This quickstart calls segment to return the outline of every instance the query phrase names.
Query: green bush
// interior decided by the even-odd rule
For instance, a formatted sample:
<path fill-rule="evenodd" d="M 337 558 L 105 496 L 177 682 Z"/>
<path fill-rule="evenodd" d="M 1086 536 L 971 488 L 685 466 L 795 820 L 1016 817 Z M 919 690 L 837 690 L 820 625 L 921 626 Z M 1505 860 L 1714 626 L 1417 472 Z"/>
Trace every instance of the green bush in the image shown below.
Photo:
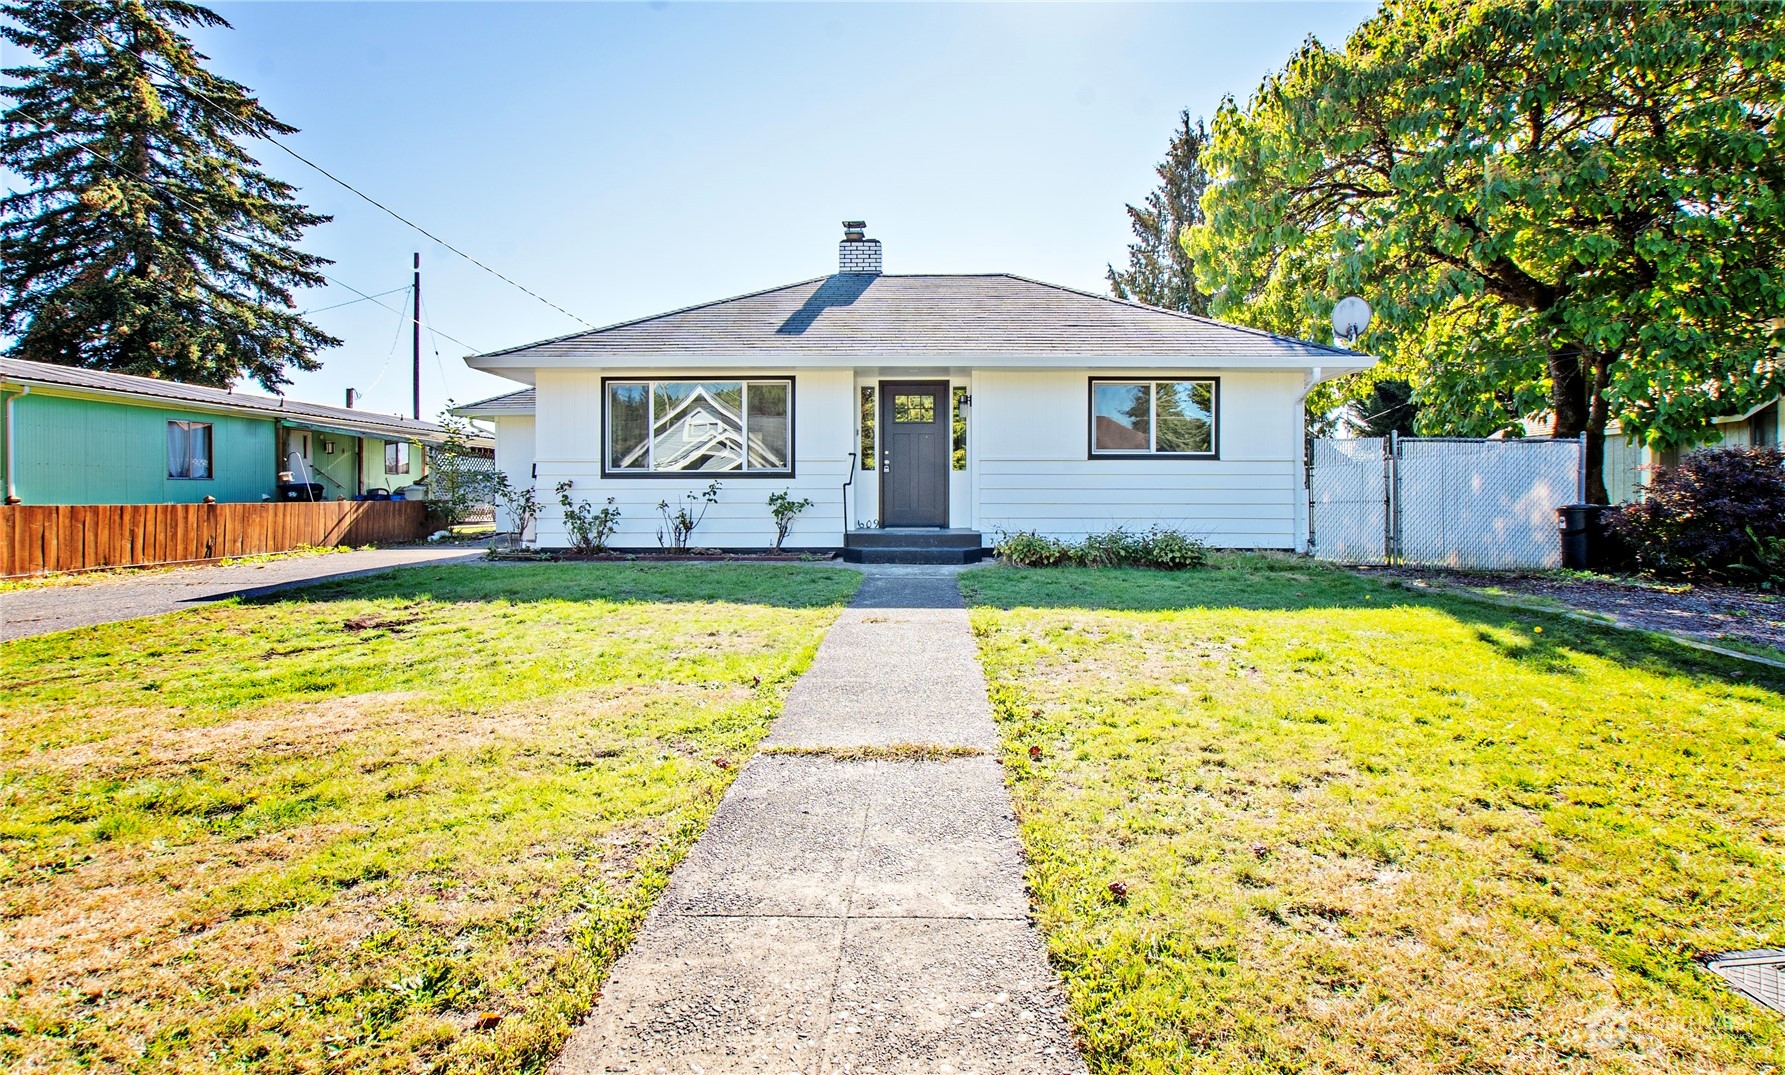
<path fill-rule="evenodd" d="M 1202 542 L 1169 528 L 1155 526 L 1143 533 L 1136 533 L 1121 527 L 1089 535 L 1079 543 L 1065 542 L 1030 531 L 999 532 L 997 554 L 1006 562 L 1017 566 L 1038 567 L 1065 566 L 1100 567 L 1143 567 L 1164 570 L 1180 570 L 1201 566 L 1207 562 L 1207 548 Z"/>

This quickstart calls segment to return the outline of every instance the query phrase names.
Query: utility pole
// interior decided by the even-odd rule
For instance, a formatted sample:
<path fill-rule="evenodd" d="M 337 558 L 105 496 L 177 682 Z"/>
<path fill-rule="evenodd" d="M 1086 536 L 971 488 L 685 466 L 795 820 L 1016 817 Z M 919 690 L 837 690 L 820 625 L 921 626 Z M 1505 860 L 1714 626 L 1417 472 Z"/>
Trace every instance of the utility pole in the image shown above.
<path fill-rule="evenodd" d="M 421 366 L 421 290 L 420 253 L 415 251 L 413 264 L 414 268 L 413 287 L 414 312 L 413 321 L 413 365 L 412 372 L 413 394 L 413 418 L 419 421 L 421 408 L 421 390 L 420 386 Z"/>

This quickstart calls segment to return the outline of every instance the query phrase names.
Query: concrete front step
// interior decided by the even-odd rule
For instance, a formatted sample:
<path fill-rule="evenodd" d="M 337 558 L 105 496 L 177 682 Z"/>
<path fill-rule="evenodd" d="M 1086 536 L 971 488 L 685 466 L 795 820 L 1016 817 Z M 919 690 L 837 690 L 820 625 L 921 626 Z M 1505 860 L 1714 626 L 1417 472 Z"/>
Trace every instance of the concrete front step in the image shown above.
<path fill-rule="evenodd" d="M 856 529 L 845 532 L 845 546 L 855 548 L 980 548 L 983 544 L 983 536 L 979 531 L 963 528 L 896 527 L 873 529 Z"/>
<path fill-rule="evenodd" d="M 982 558 L 984 540 L 981 532 L 960 528 L 886 528 L 850 530 L 845 535 L 844 559 L 848 562 L 874 564 L 914 564 L 943 565 L 973 563 Z"/>

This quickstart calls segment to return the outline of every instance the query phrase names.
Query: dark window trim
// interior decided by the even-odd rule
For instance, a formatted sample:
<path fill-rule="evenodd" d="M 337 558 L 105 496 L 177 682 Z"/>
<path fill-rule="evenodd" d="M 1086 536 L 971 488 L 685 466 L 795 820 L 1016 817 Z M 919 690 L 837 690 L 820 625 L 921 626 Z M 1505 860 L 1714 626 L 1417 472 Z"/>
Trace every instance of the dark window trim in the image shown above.
<path fill-rule="evenodd" d="M 1184 375 L 1174 376 L 1124 377 L 1089 377 L 1087 386 L 1086 437 L 1087 459 L 1130 459 L 1218 461 L 1220 457 L 1220 439 L 1222 427 L 1221 410 L 1222 389 L 1220 376 Z M 1100 384 L 1127 384 L 1172 382 L 1204 381 L 1212 383 L 1211 404 L 1211 451 L 1199 453 L 1143 451 L 1100 451 L 1095 449 L 1095 388 Z M 1156 429 L 1148 434 L 1156 436 Z"/>
<path fill-rule="evenodd" d="M 690 374 L 652 375 L 643 376 L 614 376 L 601 378 L 599 436 L 598 449 L 602 478 L 621 480 L 682 480 L 715 479 L 725 481 L 736 479 L 791 480 L 797 476 L 796 421 L 798 389 L 793 375 L 743 375 L 731 377 Z M 735 380 L 742 382 L 785 382 L 788 387 L 788 468 L 780 470 L 756 470 L 742 469 L 723 471 L 701 470 L 693 471 L 615 470 L 609 469 L 609 388 L 610 383 L 651 385 L 664 382 Z"/>
<path fill-rule="evenodd" d="M 404 440 L 385 440 L 385 461 L 384 476 L 399 476 L 408 475 L 413 472 L 413 451 L 411 442 Z M 403 446 L 399 454 L 402 458 L 403 468 L 392 471 L 389 459 L 389 449 L 393 446 Z"/>
<path fill-rule="evenodd" d="M 169 419 L 166 424 L 183 426 L 188 432 L 195 426 L 202 426 L 211 431 L 207 438 L 207 446 L 209 453 L 206 463 L 209 474 L 202 477 L 168 474 L 165 480 L 176 481 L 216 481 L 215 450 L 215 423 L 181 419 Z"/>

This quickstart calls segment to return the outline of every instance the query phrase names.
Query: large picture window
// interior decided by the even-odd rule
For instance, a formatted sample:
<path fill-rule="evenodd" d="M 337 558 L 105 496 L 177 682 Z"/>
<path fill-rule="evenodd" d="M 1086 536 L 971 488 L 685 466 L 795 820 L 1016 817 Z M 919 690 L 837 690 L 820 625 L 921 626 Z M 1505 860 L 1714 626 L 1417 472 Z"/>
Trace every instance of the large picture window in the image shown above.
<path fill-rule="evenodd" d="M 178 479 L 211 479 L 213 475 L 212 465 L 213 457 L 212 427 L 211 423 L 171 421 L 167 425 L 168 451 L 168 477 Z"/>
<path fill-rule="evenodd" d="M 1212 379 L 1187 380 L 1093 380 L 1090 385 L 1091 455 L 1151 455 L 1189 457 L 1214 457 L 1217 450 L 1218 381 Z"/>
<path fill-rule="evenodd" d="M 605 470 L 616 475 L 678 474 L 692 472 L 734 472 L 788 475 L 792 470 L 792 381 L 783 379 L 736 381 L 612 381 L 606 383 Z"/>

